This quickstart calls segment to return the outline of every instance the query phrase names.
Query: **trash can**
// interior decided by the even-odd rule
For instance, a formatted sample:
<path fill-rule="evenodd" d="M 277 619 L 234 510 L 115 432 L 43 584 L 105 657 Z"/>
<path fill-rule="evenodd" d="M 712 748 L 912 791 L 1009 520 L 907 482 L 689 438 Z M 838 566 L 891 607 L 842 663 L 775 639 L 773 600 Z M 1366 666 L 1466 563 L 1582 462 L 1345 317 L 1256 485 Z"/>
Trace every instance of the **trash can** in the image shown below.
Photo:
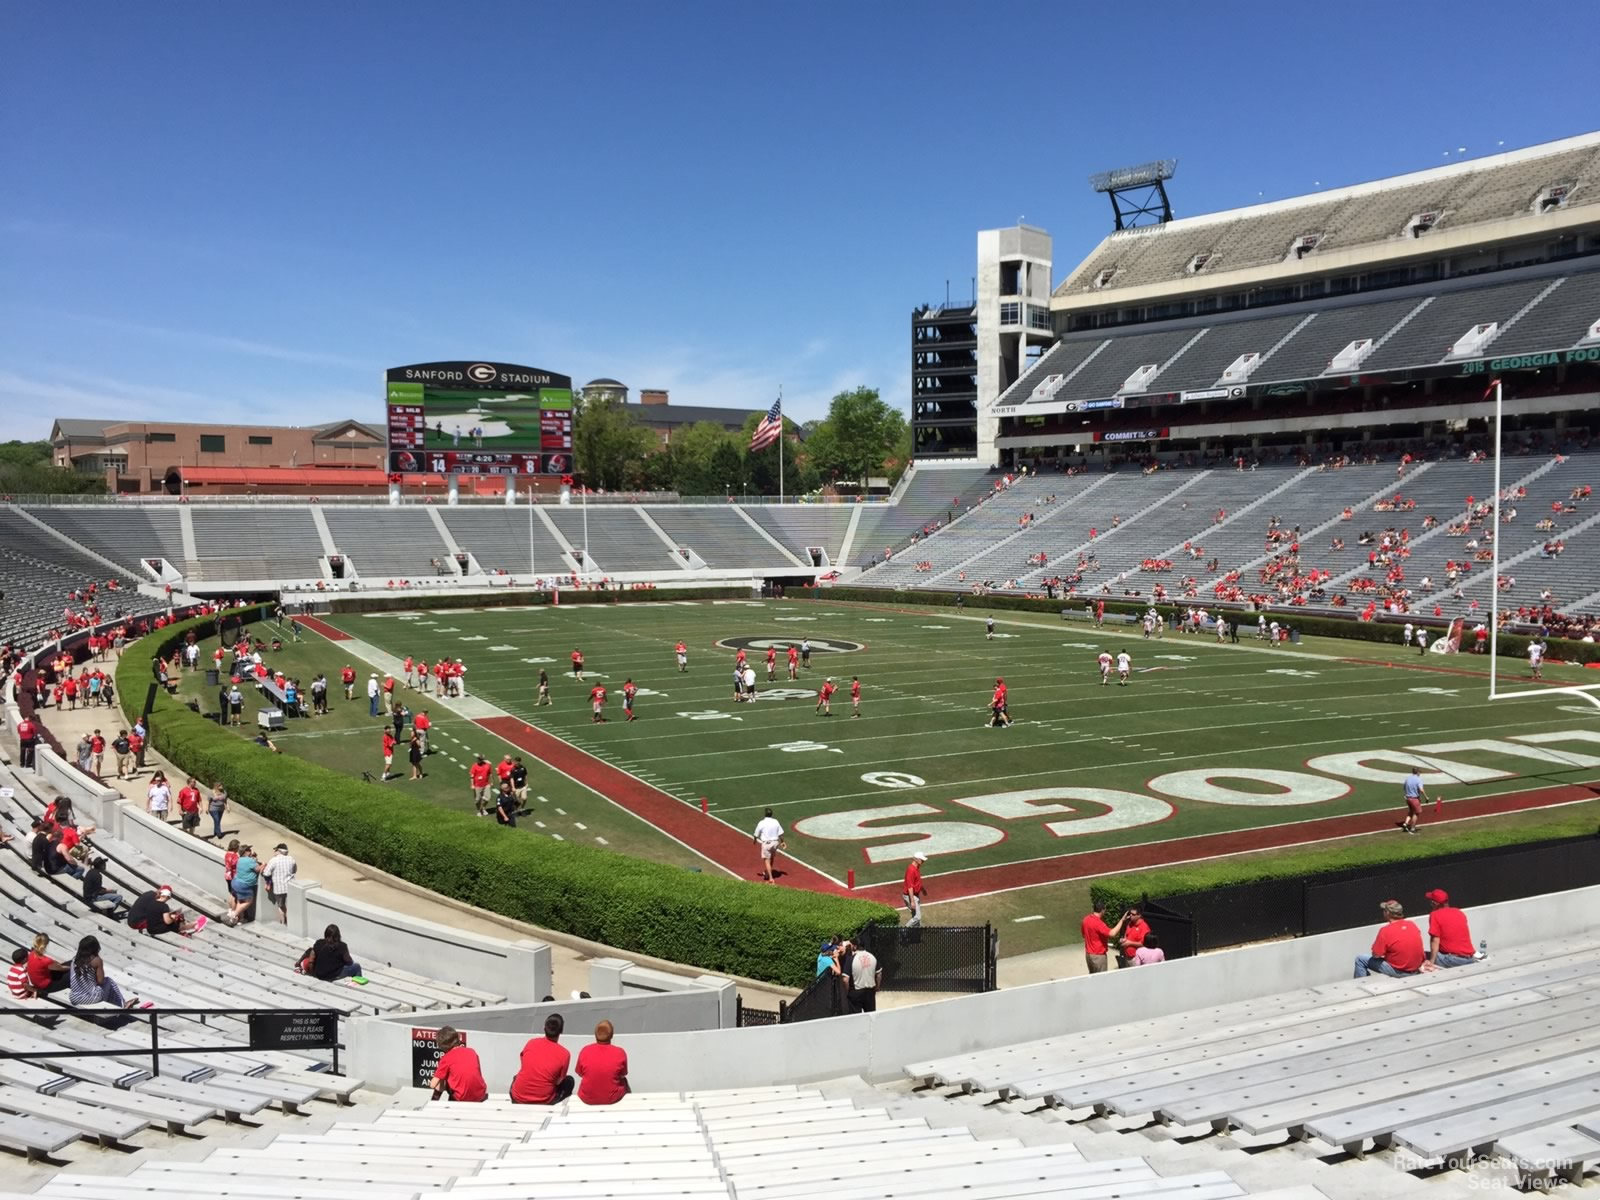
<path fill-rule="evenodd" d="M 1291 628 L 1289 631 L 1289 639 L 1292 644 L 1298 645 L 1301 641 L 1301 634 L 1297 629 Z"/>
<path fill-rule="evenodd" d="M 220 673 L 218 669 L 214 668 L 207 668 L 205 674 L 206 686 L 214 688 L 220 685 Z"/>

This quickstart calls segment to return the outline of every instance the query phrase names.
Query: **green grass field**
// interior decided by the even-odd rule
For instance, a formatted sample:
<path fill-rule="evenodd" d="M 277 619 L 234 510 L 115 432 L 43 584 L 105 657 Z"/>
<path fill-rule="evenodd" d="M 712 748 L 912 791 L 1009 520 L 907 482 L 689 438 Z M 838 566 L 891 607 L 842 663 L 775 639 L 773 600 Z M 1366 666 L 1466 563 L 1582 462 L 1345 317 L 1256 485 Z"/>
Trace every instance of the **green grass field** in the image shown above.
<path fill-rule="evenodd" d="M 331 624 L 390 655 L 465 658 L 470 693 L 697 808 L 705 796 L 712 816 L 746 832 L 770 804 L 789 831 L 788 851 L 813 869 L 864 888 L 897 881 L 911 852 L 926 850 L 932 898 L 968 896 L 939 910 L 939 920 L 1000 920 L 1076 910 L 1087 889 L 1081 878 L 1062 881 L 1063 856 L 1086 855 L 1072 875 L 1111 873 L 1153 846 L 1201 837 L 1195 857 L 1243 852 L 1269 828 L 1291 841 L 1359 834 L 1398 838 L 1399 778 L 1415 760 L 1447 808 L 1599 778 L 1600 710 L 1570 695 L 1489 703 L 1484 657 L 1434 655 L 1355 641 L 1311 638 L 1293 649 L 1172 634 L 1161 640 L 1032 614 L 1003 614 L 990 641 L 980 617 L 944 609 L 913 612 L 825 602 L 704 601 L 343 615 Z M 706 860 L 566 775 L 534 763 L 535 834 L 597 840 L 628 853 L 714 870 Z M 380 766 L 378 730 L 361 696 L 327 718 L 293 722 L 279 745 L 323 764 L 355 773 Z M 426 781 L 386 783 L 468 808 L 465 768 L 471 752 L 497 758 L 511 747 L 467 720 L 443 715 Z M 798 683 L 766 683 L 762 645 L 805 638 L 813 642 L 812 666 Z M 282 653 L 289 673 L 338 672 L 350 649 L 315 637 Z M 738 638 L 753 643 L 760 699 L 735 705 L 730 672 Z M 1101 686 L 1094 659 L 1101 648 L 1132 653 L 1135 668 L 1129 686 Z M 997 674 L 1011 687 L 1012 728 L 989 728 L 987 704 Z M 1007 949 L 1061 941 L 1060 927 L 1019 926 Z M 587 688 L 597 680 L 612 690 L 608 724 L 591 724 Z M 830 719 L 815 713 L 814 689 L 830 674 L 842 685 Z M 640 686 L 637 723 L 624 723 L 619 689 L 628 675 Z M 1587 684 L 1594 676 L 1578 667 L 1546 665 L 1550 683 Z M 550 671 L 555 705 L 535 707 L 539 668 Z M 585 652 L 589 682 L 572 680 L 567 659 L 574 646 Z M 852 718 L 847 689 L 852 674 L 863 680 L 861 717 Z M 1540 811 L 1482 817 L 1485 821 L 1536 825 Z M 690 672 L 679 674 L 671 650 L 680 637 L 689 645 Z M 1336 820 L 1302 837 L 1294 826 Z"/>

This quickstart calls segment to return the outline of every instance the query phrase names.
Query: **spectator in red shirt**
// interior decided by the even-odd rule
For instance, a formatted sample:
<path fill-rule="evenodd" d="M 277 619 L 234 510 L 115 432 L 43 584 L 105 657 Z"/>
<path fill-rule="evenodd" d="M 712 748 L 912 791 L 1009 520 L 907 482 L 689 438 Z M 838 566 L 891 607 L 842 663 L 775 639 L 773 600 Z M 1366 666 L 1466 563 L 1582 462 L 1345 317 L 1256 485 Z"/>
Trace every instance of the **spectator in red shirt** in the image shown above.
<path fill-rule="evenodd" d="M 197 837 L 200 819 L 201 795 L 196 778 L 189 776 L 185 785 L 178 793 L 177 799 L 180 810 L 180 822 L 182 830 Z"/>
<path fill-rule="evenodd" d="M 1118 968 L 1130 967 L 1134 965 L 1133 956 L 1143 946 L 1151 928 L 1136 905 L 1125 910 L 1121 921 L 1123 928 L 1119 945 Z"/>
<path fill-rule="evenodd" d="M 1108 926 L 1104 918 L 1105 902 L 1096 898 L 1093 902 L 1092 912 L 1083 919 L 1080 926 L 1081 935 L 1083 939 L 1087 970 L 1089 974 L 1104 973 L 1108 968 L 1108 944 L 1118 937 L 1127 918 L 1126 912 L 1114 925 Z"/>
<path fill-rule="evenodd" d="M 577 1098 L 585 1104 L 598 1106 L 616 1104 L 631 1090 L 627 1081 L 628 1064 L 626 1052 L 612 1043 L 614 1029 L 610 1021 L 602 1020 L 594 1029 L 595 1042 L 583 1048 L 578 1055 L 575 1070 L 581 1081 L 577 1087 Z"/>
<path fill-rule="evenodd" d="M 1432 909 L 1429 920 L 1429 950 L 1423 970 L 1458 967 L 1477 961 L 1477 955 L 1464 912 L 1450 905 L 1448 893 L 1441 889 L 1433 889 L 1424 894 Z"/>
<path fill-rule="evenodd" d="M 466 1046 L 464 1037 L 452 1027 L 446 1026 L 438 1031 L 437 1044 L 442 1052 L 432 1082 L 432 1099 L 437 1100 L 442 1096 L 453 1102 L 477 1103 L 487 1101 L 487 1092 L 478 1055 Z"/>
<path fill-rule="evenodd" d="M 914 854 L 905 871 L 902 896 L 910 915 L 908 926 L 912 927 L 921 926 L 921 908 L 926 889 L 921 874 L 921 865 L 929 858 L 925 852 L 919 851 Z"/>
<path fill-rule="evenodd" d="M 513 1103 L 552 1105 L 571 1097 L 575 1082 L 569 1073 L 570 1053 L 559 1045 L 559 1039 L 564 1029 L 564 1021 L 558 1013 L 546 1018 L 543 1038 L 530 1039 L 521 1052 L 520 1067 L 511 1084 L 510 1097 Z"/>
<path fill-rule="evenodd" d="M 476 815 L 480 817 L 486 816 L 490 806 L 490 781 L 492 769 L 484 756 L 479 755 L 469 769 L 470 782 L 474 797 Z"/>
<path fill-rule="evenodd" d="M 1414 975 L 1420 972 L 1424 960 L 1423 945 L 1420 931 L 1414 923 L 1404 917 L 1403 907 L 1397 900 L 1386 900 L 1379 906 L 1386 923 L 1378 932 L 1369 955 L 1358 955 L 1355 960 L 1354 977 L 1361 978 L 1375 972 L 1397 977 Z"/>
<path fill-rule="evenodd" d="M 424 709 L 417 713 L 413 720 L 413 730 L 419 737 L 424 755 L 431 753 L 428 736 L 431 725 L 431 719 L 428 714 L 428 710 Z"/>
<path fill-rule="evenodd" d="M 396 738 L 389 728 L 385 726 L 382 733 L 382 744 L 383 764 L 382 779 L 386 781 L 391 777 L 392 760 L 396 743 Z"/>

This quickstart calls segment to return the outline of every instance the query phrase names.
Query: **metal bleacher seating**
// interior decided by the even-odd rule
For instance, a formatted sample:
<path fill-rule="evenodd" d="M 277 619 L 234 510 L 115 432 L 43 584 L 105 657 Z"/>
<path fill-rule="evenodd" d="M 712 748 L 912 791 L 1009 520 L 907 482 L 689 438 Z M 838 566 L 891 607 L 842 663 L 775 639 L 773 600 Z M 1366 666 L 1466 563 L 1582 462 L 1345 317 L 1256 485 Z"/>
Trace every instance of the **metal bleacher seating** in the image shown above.
<path fill-rule="evenodd" d="M 869 576 L 872 586 L 913 586 L 934 581 L 999 543 L 1010 548 L 1024 529 L 1018 522 L 1030 513 L 1035 525 L 1058 512 L 1045 503 L 1052 482 L 1060 482 L 1061 503 L 1085 490 L 1093 480 L 1083 476 L 1053 478 L 1018 476 L 1006 489 L 997 491 L 936 534 L 913 543 L 873 569 Z M 919 571 L 918 564 L 925 561 L 933 563 L 932 571 Z M 1021 551 L 1015 553 L 1020 563 Z"/>
<path fill-rule="evenodd" d="M 50 629 L 64 626 L 64 609 L 83 607 L 69 603 L 68 594 L 94 583 L 99 589 L 97 597 L 102 616 L 134 615 L 161 607 L 161 601 L 141 595 L 133 578 L 113 571 L 103 563 L 78 552 L 7 507 L 0 507 L 0 594 L 5 598 L 0 607 L 0 641 L 36 646 Z M 104 586 L 113 578 L 118 582 L 116 590 Z"/>
<path fill-rule="evenodd" d="M 1600 1130 L 1600 1040 L 1588 998 L 1600 975 L 1600 943 L 1568 940 L 1558 947 L 1524 945 L 1469 966 L 1404 978 L 1374 977 L 1312 987 L 1259 999 L 906 1066 L 908 1077 L 923 1084 L 959 1088 L 961 1097 L 1042 1101 L 1047 1109 L 1117 1118 L 1153 1118 L 1178 1130 L 1205 1127 L 1260 1146 L 1262 1166 L 1275 1156 L 1287 1183 L 1304 1157 L 1267 1139 L 1285 1135 L 1361 1156 L 1369 1145 L 1408 1153 L 1412 1164 L 1459 1161 L 1471 1154 L 1500 1153 L 1527 1172 L 1551 1169 L 1555 1146 L 1578 1149 L 1577 1171 L 1600 1154 L 1585 1128 Z"/>
<path fill-rule="evenodd" d="M 847 565 L 863 566 L 881 557 L 886 548 L 897 547 L 907 538 L 934 523 L 944 524 L 976 502 L 991 489 L 1000 475 L 984 467 L 915 470 L 894 504 L 864 506 Z"/>
<path fill-rule="evenodd" d="M 323 513 L 336 549 L 353 563 L 357 573 L 369 581 L 381 577 L 426 576 L 432 573 L 431 560 L 448 555 L 448 549 L 427 510 L 366 506 L 325 506 Z"/>
<path fill-rule="evenodd" d="M 244 506 L 206 506 L 194 506 L 190 511 L 197 557 L 186 565 L 185 573 L 192 579 L 208 582 L 237 579 L 318 579 L 323 547 L 310 507 L 266 505 Z"/>
<path fill-rule="evenodd" d="M 842 504 L 785 504 L 781 505 L 743 505 L 744 511 L 759 525 L 804 562 L 808 561 L 805 552 L 807 547 L 822 547 L 833 564 L 837 566 L 854 507 Z"/>
<path fill-rule="evenodd" d="M 1495 285 L 1443 293 L 1396 330 L 1361 363 L 1362 371 L 1386 370 L 1439 362 L 1449 354 L 1454 343 L 1476 324 L 1493 321 L 1503 326 L 1553 282 L 1548 276 Z"/>
<path fill-rule="evenodd" d="M 536 514 L 530 523 L 528 508 L 446 506 L 438 512 L 461 550 L 472 554 L 485 572 L 506 571 L 515 575 L 528 569 L 531 537 L 532 566 L 536 573 L 546 577 L 566 573 L 569 569 L 563 557 L 563 550 Z"/>
<path fill-rule="evenodd" d="M 678 546 L 691 549 L 712 568 L 744 568 L 792 569 L 795 564 L 745 519 L 736 506 L 723 508 L 708 506 L 651 506 L 648 511 L 652 519 Z"/>
<path fill-rule="evenodd" d="M 430 1194 L 468 1195 L 480 1200 L 587 1200 L 600 1197 L 773 1200 L 824 1194 L 842 1200 L 1062 1197 L 1068 1200 L 1222 1200 L 1254 1194 L 1264 1200 L 1321 1200 L 1316 1188 L 1249 1192 L 1224 1171 L 1164 1172 L 1141 1157 L 1093 1159 L 1071 1142 L 989 1134 L 890 1113 L 891 1097 L 860 1091 L 779 1086 L 722 1091 L 630 1094 L 614 1107 L 590 1108 L 573 1099 L 551 1108 L 528 1108 L 495 1097 L 478 1104 L 426 1104 L 426 1093 L 406 1092 L 371 1119 L 340 1119 L 319 1132 L 283 1133 L 264 1144 L 219 1148 L 199 1161 L 145 1161 L 123 1176 L 58 1173 L 37 1194 L 95 1200 L 144 1196 L 286 1195 L 312 1200 L 396 1200 Z"/>
<path fill-rule="evenodd" d="M 601 572 L 644 571 L 668 571 L 680 565 L 674 557 L 674 551 L 641 516 L 635 507 L 593 505 L 587 507 L 587 518 L 582 506 L 561 506 L 550 508 L 548 514 L 574 550 L 581 550 L 587 544 L 592 569 Z"/>
<path fill-rule="evenodd" d="M 1533 308 L 1519 321 L 1493 341 L 1493 351 L 1498 357 L 1574 346 L 1586 335 L 1589 328 L 1600 319 L 1600 270 L 1591 270 L 1566 277 L 1557 290 Z"/>
<path fill-rule="evenodd" d="M 61 505 L 45 509 L 29 508 L 32 514 L 87 548 L 131 570 L 144 558 L 162 558 L 181 568 L 184 557 L 179 511 L 170 507 L 119 507 L 111 505 Z"/>

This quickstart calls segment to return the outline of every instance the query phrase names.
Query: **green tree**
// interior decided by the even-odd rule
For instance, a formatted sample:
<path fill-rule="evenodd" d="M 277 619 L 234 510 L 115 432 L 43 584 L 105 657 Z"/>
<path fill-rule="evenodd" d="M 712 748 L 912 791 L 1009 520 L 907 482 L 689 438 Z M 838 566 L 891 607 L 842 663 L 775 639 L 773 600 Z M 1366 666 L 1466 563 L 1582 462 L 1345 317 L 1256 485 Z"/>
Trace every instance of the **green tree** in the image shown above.
<path fill-rule="evenodd" d="M 764 495 L 777 495 L 779 491 L 779 446 L 776 442 L 760 450 L 752 452 L 748 449 L 751 436 L 765 414 L 753 412 L 747 419 L 739 438 L 745 462 L 744 474 L 751 492 Z M 787 495 L 804 495 L 817 487 L 817 473 L 799 436 L 801 427 L 785 416 L 783 439 L 783 489 Z"/>
<path fill-rule="evenodd" d="M 731 484 L 736 492 L 744 479 L 736 436 L 715 422 L 698 422 L 676 432 L 672 443 L 675 463 L 674 478 L 675 489 L 682 495 L 724 495 Z"/>
<path fill-rule="evenodd" d="M 836 395 L 830 403 L 828 416 L 814 428 L 807 439 L 807 446 L 824 481 L 860 481 L 864 487 L 867 478 L 886 473 L 894 477 L 903 471 L 909 452 L 909 429 L 902 413 L 883 402 L 875 388 L 860 387 Z"/>
<path fill-rule="evenodd" d="M 104 480 L 100 475 L 82 474 L 67 468 L 56 467 L 52 462 L 53 451 L 49 441 L 12 441 L 0 443 L 0 492 L 9 495 L 38 494 L 104 494 L 107 490 Z"/>
<path fill-rule="evenodd" d="M 618 398 L 596 394 L 579 396 L 574 418 L 574 451 L 577 466 L 588 486 L 614 491 L 640 487 L 644 474 L 643 463 L 655 448 L 656 440 L 652 432 L 639 424 Z"/>

